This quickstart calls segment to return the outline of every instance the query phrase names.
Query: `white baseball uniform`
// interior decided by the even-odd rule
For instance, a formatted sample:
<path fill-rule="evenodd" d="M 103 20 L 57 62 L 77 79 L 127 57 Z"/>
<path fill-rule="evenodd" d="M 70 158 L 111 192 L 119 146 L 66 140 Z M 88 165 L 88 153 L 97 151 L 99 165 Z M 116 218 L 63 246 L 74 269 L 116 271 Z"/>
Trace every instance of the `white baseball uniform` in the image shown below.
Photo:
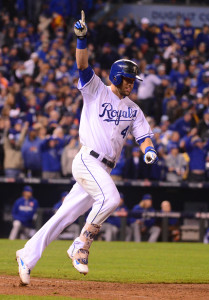
<path fill-rule="evenodd" d="M 121 100 L 111 91 L 111 88 L 106 86 L 95 73 L 90 80 L 82 87 L 80 80 L 78 86 L 82 94 L 84 103 L 82 112 L 79 132 L 82 148 L 73 161 L 72 171 L 75 179 L 77 181 L 70 192 L 66 197 L 62 205 L 54 216 L 28 241 L 23 249 L 21 249 L 25 264 L 31 269 L 35 266 L 46 246 L 52 241 L 68 226 L 92 207 L 87 219 L 87 223 L 101 225 L 119 204 L 120 196 L 116 187 L 110 175 L 111 169 L 101 161 L 104 157 L 113 162 L 117 162 L 126 139 L 129 132 L 132 133 L 137 141 L 146 137 L 152 137 L 152 132 L 140 108 L 127 97 Z M 90 155 L 91 149 L 99 154 L 98 160 Z"/>

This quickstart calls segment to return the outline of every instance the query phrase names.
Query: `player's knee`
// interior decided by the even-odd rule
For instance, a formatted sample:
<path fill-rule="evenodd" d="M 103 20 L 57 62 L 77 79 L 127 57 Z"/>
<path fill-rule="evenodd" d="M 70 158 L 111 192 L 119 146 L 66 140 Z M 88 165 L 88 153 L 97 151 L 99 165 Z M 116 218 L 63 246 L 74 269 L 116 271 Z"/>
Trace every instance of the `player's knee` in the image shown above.
<path fill-rule="evenodd" d="M 113 210 L 117 208 L 119 206 L 120 202 L 120 196 L 119 192 L 118 192 L 114 194 L 112 201 L 111 200 L 112 208 Z"/>

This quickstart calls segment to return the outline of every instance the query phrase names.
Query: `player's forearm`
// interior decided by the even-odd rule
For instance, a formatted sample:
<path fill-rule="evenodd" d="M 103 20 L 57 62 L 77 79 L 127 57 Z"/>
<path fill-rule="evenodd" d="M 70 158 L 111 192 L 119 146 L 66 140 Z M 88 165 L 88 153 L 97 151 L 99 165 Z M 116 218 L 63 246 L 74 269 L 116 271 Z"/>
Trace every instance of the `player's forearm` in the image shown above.
<path fill-rule="evenodd" d="M 83 70 L 87 68 L 88 66 L 88 55 L 87 48 L 83 49 L 80 49 L 76 48 L 76 60 L 77 66 L 79 70 Z"/>
<path fill-rule="evenodd" d="M 145 149 L 148 147 L 153 147 L 154 149 L 154 146 L 151 139 L 150 138 L 146 138 L 142 144 L 140 146 L 141 151 L 144 153 L 145 153 Z"/>

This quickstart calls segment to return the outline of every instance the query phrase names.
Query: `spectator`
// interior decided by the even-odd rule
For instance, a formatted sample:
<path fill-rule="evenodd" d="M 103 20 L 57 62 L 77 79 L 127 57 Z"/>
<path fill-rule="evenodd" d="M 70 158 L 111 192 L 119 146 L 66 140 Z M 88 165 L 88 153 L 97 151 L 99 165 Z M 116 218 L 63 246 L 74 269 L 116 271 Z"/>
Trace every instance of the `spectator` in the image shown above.
<path fill-rule="evenodd" d="M 180 233 L 179 229 L 178 220 L 177 218 L 168 218 L 168 223 L 169 241 L 171 241 L 176 242 L 180 240 Z M 165 200 L 161 203 L 161 211 L 165 213 L 169 213 L 172 212 L 171 203 L 169 201 Z"/>
<path fill-rule="evenodd" d="M 181 29 L 181 43 L 186 51 L 192 50 L 194 46 L 194 27 L 192 27 L 191 22 L 189 18 L 185 18 L 184 21 L 184 25 Z"/>
<path fill-rule="evenodd" d="M 142 217 L 140 218 L 134 218 L 133 217 L 131 226 L 133 230 L 134 240 L 136 242 L 141 242 L 142 236 L 143 235 L 147 234 L 148 236 L 148 242 L 155 242 L 158 240 L 160 233 L 160 227 L 156 226 L 155 225 L 155 218 L 147 217 Z M 144 194 L 140 203 L 134 206 L 132 212 L 135 213 L 140 213 L 153 212 L 155 211 L 153 207 L 152 206 L 152 196 L 149 194 Z"/>
<path fill-rule="evenodd" d="M 121 226 L 121 217 L 126 217 L 128 212 L 127 208 L 125 205 L 124 200 L 124 196 L 121 192 L 120 194 L 120 202 L 118 207 L 112 215 L 103 223 L 102 228 L 102 232 L 104 232 L 103 236 L 104 236 L 105 241 L 113 241 L 118 239 L 118 234 L 120 230 Z M 125 239 L 126 241 L 130 241 L 131 239 L 131 229 L 129 226 L 129 219 L 127 219 L 127 224 L 125 230 Z"/>
<path fill-rule="evenodd" d="M 64 147 L 61 157 L 62 174 L 67 177 L 72 177 L 72 162 L 75 156 L 78 152 L 80 148 L 80 146 L 78 138 L 78 126 L 74 125 L 71 126 L 70 135 L 70 140 L 68 144 Z"/>
<path fill-rule="evenodd" d="M 12 210 L 13 222 L 13 227 L 10 233 L 9 238 L 11 240 L 17 239 L 20 234 L 20 238 L 23 239 L 31 238 L 35 233 L 34 226 L 34 222 L 36 218 L 36 214 L 39 204 L 38 206 L 38 201 L 34 198 L 33 197 L 33 191 L 31 186 L 26 185 L 23 189 L 22 197 L 18 198 L 15 202 Z"/>
<path fill-rule="evenodd" d="M 65 229 L 59 236 L 59 239 L 73 239 L 73 240 L 78 236 L 80 231 L 80 227 L 78 223 L 78 218 L 75 222 L 66 228 Z M 60 196 L 61 197 L 60 201 L 57 202 L 53 207 L 53 212 L 56 213 L 59 208 L 60 208 L 65 198 L 68 194 L 68 192 L 66 191 L 64 192 L 62 192 Z"/>
<path fill-rule="evenodd" d="M 141 106 L 143 111 L 146 115 L 152 115 L 153 113 L 152 106 L 153 108 L 154 102 L 154 95 L 155 87 L 161 84 L 161 81 L 155 73 L 155 67 L 151 65 L 147 67 L 148 74 L 147 75 L 143 80 L 139 87 L 138 92 L 138 96 L 140 108 Z"/>
<path fill-rule="evenodd" d="M 197 133 L 203 141 L 208 141 L 209 137 L 209 108 L 205 110 L 203 115 L 203 119 L 198 123 L 197 129 Z"/>
<path fill-rule="evenodd" d="M 115 168 L 112 169 L 111 174 L 112 179 L 118 181 L 123 179 L 124 175 L 124 170 L 126 159 L 125 154 L 125 150 L 123 149 L 121 153 L 120 157 L 115 167 Z"/>
<path fill-rule="evenodd" d="M 21 148 L 24 141 L 24 139 L 28 129 L 28 123 L 25 123 L 19 138 L 16 139 L 15 133 L 11 128 L 8 132 L 8 130 L 5 131 L 4 146 L 4 162 L 5 176 L 9 178 L 17 178 L 19 177 L 24 165 L 21 152 Z"/>
<path fill-rule="evenodd" d="M 144 165 L 143 158 L 140 151 L 139 147 L 134 147 L 132 150 L 132 156 L 128 159 L 127 160 L 124 167 L 124 178 L 127 179 L 143 179 L 144 177 L 143 167 Z"/>
<path fill-rule="evenodd" d="M 204 144 L 200 137 L 196 136 L 192 136 L 194 137 L 188 137 L 181 141 L 180 145 L 183 149 L 184 146 L 190 158 L 189 167 L 189 176 L 188 180 L 194 182 L 201 182 L 205 180 L 206 157 L 207 152 L 205 152 L 209 150 L 209 144 L 208 142 L 205 146 Z"/>
<path fill-rule="evenodd" d="M 41 146 L 42 167 L 42 178 L 45 179 L 49 179 L 60 178 L 61 176 L 61 156 L 64 145 L 64 142 L 58 138 L 52 135 L 52 136 L 47 137 L 42 141 Z"/>
<path fill-rule="evenodd" d="M 180 182 L 184 179 L 186 179 L 188 172 L 188 165 L 186 161 L 181 153 L 179 153 L 179 150 L 178 145 L 173 143 L 169 148 L 170 151 L 165 160 L 165 164 L 167 168 L 168 171 L 166 175 L 166 181 L 173 182 Z"/>
<path fill-rule="evenodd" d="M 41 155 L 40 147 L 42 142 L 40 138 L 38 136 L 38 129 L 31 127 L 30 126 L 28 134 L 22 146 L 22 158 L 23 156 L 25 170 L 28 177 L 41 177 L 42 168 Z"/>
<path fill-rule="evenodd" d="M 24 64 L 19 67 L 16 71 L 16 75 L 18 79 L 22 79 L 24 75 L 29 75 L 33 77 L 34 76 L 38 74 L 34 73 L 38 71 L 36 69 L 36 64 L 38 60 L 38 54 L 36 53 L 32 53 L 29 60 L 25 61 Z"/>
<path fill-rule="evenodd" d="M 209 49 L 209 28 L 208 24 L 204 24 L 201 31 L 198 35 L 196 39 L 196 42 L 197 48 L 202 42 L 206 44 L 207 49 Z"/>
<path fill-rule="evenodd" d="M 191 112 L 187 111 L 186 111 L 183 117 L 178 118 L 170 127 L 171 130 L 177 131 L 180 135 L 181 138 L 186 136 L 191 130 L 194 126 L 194 121 L 193 121 Z"/>

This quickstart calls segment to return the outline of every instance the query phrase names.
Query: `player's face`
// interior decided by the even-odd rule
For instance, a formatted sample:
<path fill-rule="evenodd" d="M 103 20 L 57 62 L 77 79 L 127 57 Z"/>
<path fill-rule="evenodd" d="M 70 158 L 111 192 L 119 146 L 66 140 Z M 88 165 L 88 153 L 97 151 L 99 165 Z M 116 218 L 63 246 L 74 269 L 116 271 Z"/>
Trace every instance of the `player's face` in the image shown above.
<path fill-rule="evenodd" d="M 129 96 L 133 88 L 135 79 L 133 78 L 123 77 L 122 82 L 121 84 L 117 86 L 119 92 L 121 96 L 126 97 L 124 96 Z"/>

